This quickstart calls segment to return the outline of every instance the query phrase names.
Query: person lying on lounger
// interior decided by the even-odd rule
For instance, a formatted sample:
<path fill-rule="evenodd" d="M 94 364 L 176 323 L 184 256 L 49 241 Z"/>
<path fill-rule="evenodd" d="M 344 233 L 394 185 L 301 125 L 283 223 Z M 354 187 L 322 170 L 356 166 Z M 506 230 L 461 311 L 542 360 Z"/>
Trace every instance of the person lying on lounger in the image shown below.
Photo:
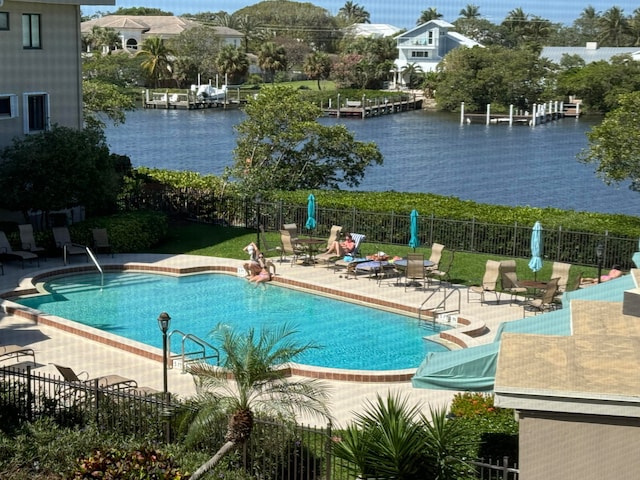
<path fill-rule="evenodd" d="M 605 282 L 617 278 L 622 277 L 623 273 L 620 269 L 620 265 L 613 265 L 610 271 L 606 274 L 600 276 L 600 282 Z M 598 278 L 583 278 L 580 284 L 591 284 L 598 283 Z"/>
<path fill-rule="evenodd" d="M 324 254 L 334 253 L 338 256 L 352 255 L 354 253 L 356 245 L 355 242 L 350 234 L 348 234 L 343 242 L 335 241 L 329 249 Z"/>

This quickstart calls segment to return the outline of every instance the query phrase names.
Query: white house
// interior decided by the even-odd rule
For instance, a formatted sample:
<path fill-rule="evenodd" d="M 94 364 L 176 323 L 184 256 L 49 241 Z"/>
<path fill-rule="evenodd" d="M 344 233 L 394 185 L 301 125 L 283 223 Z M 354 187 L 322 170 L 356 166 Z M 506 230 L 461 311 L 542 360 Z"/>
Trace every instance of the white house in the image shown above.
<path fill-rule="evenodd" d="M 80 25 L 80 5 L 114 5 L 116 0 L 0 0 L 0 148 L 9 145 L 14 138 L 47 130 L 52 124 L 79 129 L 83 127 Z"/>
<path fill-rule="evenodd" d="M 93 27 L 110 28 L 116 31 L 122 41 L 122 49 L 136 50 L 145 39 L 151 37 L 158 37 L 164 39 L 175 37 L 186 30 L 201 24 L 198 22 L 175 16 L 146 16 L 124 15 L 108 15 L 83 22 L 81 28 L 83 36 L 91 33 Z M 223 43 L 233 45 L 237 48 L 241 48 L 244 35 L 236 30 L 226 27 L 211 27 L 219 37 L 223 38 Z"/>
<path fill-rule="evenodd" d="M 424 72 L 433 72 L 445 55 L 452 50 L 459 47 L 467 47 L 482 46 L 477 42 L 456 32 L 450 31 L 455 26 L 443 20 L 431 20 L 397 36 L 398 57 L 395 63 L 395 79 L 396 85 L 404 85 L 406 80 L 401 73 L 407 65 L 414 64 Z"/>
<path fill-rule="evenodd" d="M 395 35 L 403 29 L 387 24 L 377 24 L 357 23 L 345 28 L 344 31 L 346 35 L 357 37 L 378 38 Z"/>
<path fill-rule="evenodd" d="M 543 47 L 540 56 L 558 64 L 560 63 L 564 55 L 578 56 L 583 59 L 586 64 L 598 61 L 605 61 L 610 62 L 611 58 L 617 55 L 628 54 L 636 61 L 640 61 L 640 48 L 636 47 L 599 47 L 598 42 L 588 42 L 582 47 L 569 47 L 565 46 L 559 47 L 551 46 Z"/>

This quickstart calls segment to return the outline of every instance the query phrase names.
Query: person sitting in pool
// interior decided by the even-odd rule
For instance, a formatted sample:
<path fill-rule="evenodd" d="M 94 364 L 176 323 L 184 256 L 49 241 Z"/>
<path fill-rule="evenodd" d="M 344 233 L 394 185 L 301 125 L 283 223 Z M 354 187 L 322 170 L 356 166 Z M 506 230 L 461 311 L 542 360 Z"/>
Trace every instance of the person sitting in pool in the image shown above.
<path fill-rule="evenodd" d="M 600 282 L 605 282 L 617 278 L 621 277 L 624 273 L 620 270 L 620 266 L 616 264 L 612 266 L 611 270 L 606 274 L 600 276 Z M 591 284 L 598 283 L 598 278 L 583 278 L 580 284 Z"/>
<path fill-rule="evenodd" d="M 334 253 L 338 256 L 352 255 L 354 253 L 356 246 L 355 242 L 352 237 L 351 234 L 347 234 L 344 241 L 342 242 L 335 241 L 329 249 L 324 253 L 327 254 Z"/>
<path fill-rule="evenodd" d="M 271 281 L 272 277 L 266 266 L 265 266 L 263 267 L 262 267 L 259 273 L 255 275 L 253 275 L 249 278 L 249 282 L 254 282 L 258 283 Z"/>
<path fill-rule="evenodd" d="M 243 250 L 247 252 L 250 256 L 249 261 L 244 264 L 243 267 L 249 277 L 259 274 L 262 268 L 266 265 L 264 259 L 264 255 L 259 250 L 254 242 L 249 243 Z"/>

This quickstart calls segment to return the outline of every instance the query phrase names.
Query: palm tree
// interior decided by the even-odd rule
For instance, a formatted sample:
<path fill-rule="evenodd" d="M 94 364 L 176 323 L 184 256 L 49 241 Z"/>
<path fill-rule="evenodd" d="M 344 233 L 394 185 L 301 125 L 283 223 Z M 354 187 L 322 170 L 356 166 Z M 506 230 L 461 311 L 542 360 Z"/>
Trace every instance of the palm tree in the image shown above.
<path fill-rule="evenodd" d="M 141 65 L 144 70 L 154 81 L 154 85 L 157 89 L 159 85 L 159 81 L 170 73 L 171 65 L 169 58 L 173 52 L 166 45 L 163 39 L 156 37 L 149 37 L 145 39 L 136 55 L 145 58 Z"/>
<path fill-rule="evenodd" d="M 224 444 L 213 457 L 200 467 L 190 478 L 196 480 L 216 465 L 221 458 L 235 447 L 246 442 L 252 433 L 254 413 L 275 414 L 294 421 L 296 412 L 308 412 L 324 418 L 331 418 L 326 405 L 327 393 L 323 385 L 314 379 L 287 380 L 281 367 L 296 360 L 299 355 L 316 346 L 309 344 L 299 344 L 292 339 L 296 332 L 286 323 L 274 330 L 264 329 L 257 335 L 253 327 L 246 332 L 235 332 L 225 325 L 218 325 L 212 335 L 220 341 L 220 347 L 225 357 L 221 368 L 203 363 L 194 365 L 189 369 L 196 379 L 198 391 L 193 404 L 197 407 L 198 413 L 189 430 L 190 437 L 209 426 L 221 409 L 230 414 Z"/>
<path fill-rule="evenodd" d="M 265 42 L 261 47 L 258 53 L 258 64 L 261 69 L 268 74 L 268 75 L 273 83 L 275 79 L 275 73 L 286 69 L 287 64 L 286 53 L 282 46 L 278 46 L 272 42 Z"/>
<path fill-rule="evenodd" d="M 579 18 L 574 21 L 573 25 L 580 33 L 584 38 L 592 41 L 598 38 L 600 15 L 593 6 L 589 5 L 582 12 Z"/>
<path fill-rule="evenodd" d="M 346 1 L 344 6 L 340 8 L 337 16 L 344 21 L 345 26 L 351 25 L 357 23 L 370 23 L 370 13 L 365 10 L 363 6 L 358 5 L 358 4 L 351 1 Z"/>
<path fill-rule="evenodd" d="M 249 60 L 246 54 L 233 45 L 225 45 L 220 51 L 216 58 L 216 66 L 222 75 L 228 75 L 231 79 L 230 83 L 232 84 L 239 83 L 239 79 L 247 73 L 249 69 Z"/>
<path fill-rule="evenodd" d="M 407 85 L 409 88 L 413 88 L 419 85 L 424 78 L 424 74 L 421 66 L 414 63 L 409 63 L 402 69 L 401 74 L 406 80 Z"/>
<path fill-rule="evenodd" d="M 464 8 L 460 10 L 459 14 L 462 18 L 469 19 L 475 19 L 480 18 L 481 14 L 480 13 L 480 7 L 474 4 L 467 4 Z"/>
<path fill-rule="evenodd" d="M 601 29 L 599 40 L 606 45 L 619 47 L 624 37 L 627 33 L 629 28 L 628 21 L 621 8 L 615 6 L 604 12 L 599 21 Z"/>
<path fill-rule="evenodd" d="M 640 8 L 636 8 L 633 13 L 633 16 L 629 19 L 628 24 L 628 32 L 632 39 L 632 46 L 640 46 Z"/>
<path fill-rule="evenodd" d="M 107 27 L 105 28 L 97 26 L 93 26 L 90 34 L 88 34 L 86 41 L 93 49 L 101 49 L 104 53 L 110 54 L 111 50 L 119 47 L 122 48 L 122 40 L 116 31 L 112 28 Z"/>
<path fill-rule="evenodd" d="M 320 80 L 328 78 L 331 68 L 331 61 L 328 55 L 322 52 L 317 51 L 310 54 L 304 59 L 303 70 L 308 77 L 317 80 L 318 89 L 321 90 Z"/>
<path fill-rule="evenodd" d="M 439 13 L 435 7 L 431 7 L 426 10 L 422 11 L 422 12 L 416 23 L 418 25 L 429 22 L 429 21 L 442 18 L 443 14 Z"/>
<path fill-rule="evenodd" d="M 238 25 L 236 29 L 241 32 L 244 36 L 243 40 L 245 49 L 245 53 L 249 53 L 249 42 L 260 35 L 260 30 L 261 24 L 257 16 L 245 15 L 237 16 L 237 21 Z"/>

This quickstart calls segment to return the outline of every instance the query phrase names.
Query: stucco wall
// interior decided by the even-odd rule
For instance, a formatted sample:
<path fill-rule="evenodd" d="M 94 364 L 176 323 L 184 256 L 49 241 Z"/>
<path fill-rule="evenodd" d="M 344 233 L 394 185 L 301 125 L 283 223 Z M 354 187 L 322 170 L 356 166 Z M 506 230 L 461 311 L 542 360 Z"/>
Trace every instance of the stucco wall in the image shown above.
<path fill-rule="evenodd" d="M 634 418 L 608 417 L 581 415 L 557 414 L 542 412 L 520 412 L 519 433 L 519 457 L 520 480 L 578 479 L 582 480 L 623 479 L 638 478 L 640 468 L 640 419 Z"/>
<path fill-rule="evenodd" d="M 24 134 L 23 94 L 27 92 L 43 92 L 49 95 L 50 108 L 49 113 L 50 123 L 79 129 L 82 125 L 81 104 L 81 87 L 79 19 L 79 5 L 54 5 L 25 2 L 13 2 L 9 0 L 0 8 L 0 12 L 9 12 L 10 30 L 0 31 L 0 94 L 14 94 L 18 96 L 18 118 L 0 118 L 0 147 L 7 145 L 13 137 Z M 22 45 L 22 13 L 40 14 L 41 40 L 42 49 L 24 49 Z"/>

